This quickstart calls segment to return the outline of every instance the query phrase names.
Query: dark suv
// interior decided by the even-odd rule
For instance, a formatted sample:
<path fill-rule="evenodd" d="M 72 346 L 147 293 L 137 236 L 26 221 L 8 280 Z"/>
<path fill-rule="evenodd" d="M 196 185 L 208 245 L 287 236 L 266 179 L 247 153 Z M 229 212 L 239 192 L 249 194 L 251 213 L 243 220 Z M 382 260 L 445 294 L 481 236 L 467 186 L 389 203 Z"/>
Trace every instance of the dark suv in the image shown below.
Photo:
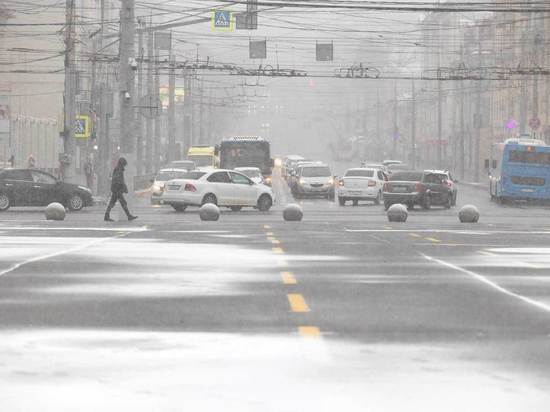
<path fill-rule="evenodd" d="M 92 194 L 90 189 L 86 187 L 59 181 L 50 174 L 38 170 L 30 169 L 6 169 L 0 171 L 0 211 L 4 211 L 8 209 L 12 206 L 45 206 L 53 202 L 58 202 L 72 210 L 76 211 L 93 204 Z"/>
<path fill-rule="evenodd" d="M 439 205 L 448 208 L 452 207 L 456 200 L 452 183 L 441 174 L 429 171 L 400 171 L 391 175 L 388 182 L 384 186 L 384 205 L 386 210 L 393 204 L 399 203 L 404 204 L 410 209 L 413 209 L 415 205 L 419 205 L 428 210 L 433 205 Z"/>

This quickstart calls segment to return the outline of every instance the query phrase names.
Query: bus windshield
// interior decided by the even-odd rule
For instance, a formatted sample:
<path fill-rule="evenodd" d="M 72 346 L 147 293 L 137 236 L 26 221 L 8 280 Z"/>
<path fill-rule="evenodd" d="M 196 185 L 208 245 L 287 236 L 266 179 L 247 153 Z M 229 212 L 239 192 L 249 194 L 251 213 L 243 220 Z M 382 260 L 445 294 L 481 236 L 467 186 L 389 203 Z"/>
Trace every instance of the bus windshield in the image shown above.
<path fill-rule="evenodd" d="M 264 142 L 241 142 L 239 143 L 222 143 L 220 156 L 221 168 L 226 169 L 233 169 L 237 167 L 257 167 L 264 173 L 269 172 L 270 166 L 269 162 L 270 160 L 269 145 Z"/>

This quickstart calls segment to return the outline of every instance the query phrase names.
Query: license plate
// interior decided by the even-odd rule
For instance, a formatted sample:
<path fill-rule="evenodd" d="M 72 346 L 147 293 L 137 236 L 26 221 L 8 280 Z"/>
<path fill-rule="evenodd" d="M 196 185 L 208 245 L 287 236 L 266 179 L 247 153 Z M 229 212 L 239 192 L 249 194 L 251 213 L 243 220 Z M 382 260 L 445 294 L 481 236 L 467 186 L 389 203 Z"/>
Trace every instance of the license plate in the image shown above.
<path fill-rule="evenodd" d="M 361 192 L 359 191 L 350 191 L 350 195 L 361 195 Z"/>
<path fill-rule="evenodd" d="M 521 189 L 522 192 L 526 192 L 531 193 L 536 191 L 533 189 Z"/>
<path fill-rule="evenodd" d="M 391 191 L 399 193 L 403 193 L 407 192 L 407 188 L 405 187 L 395 187 L 391 188 L 394 189 Z"/>

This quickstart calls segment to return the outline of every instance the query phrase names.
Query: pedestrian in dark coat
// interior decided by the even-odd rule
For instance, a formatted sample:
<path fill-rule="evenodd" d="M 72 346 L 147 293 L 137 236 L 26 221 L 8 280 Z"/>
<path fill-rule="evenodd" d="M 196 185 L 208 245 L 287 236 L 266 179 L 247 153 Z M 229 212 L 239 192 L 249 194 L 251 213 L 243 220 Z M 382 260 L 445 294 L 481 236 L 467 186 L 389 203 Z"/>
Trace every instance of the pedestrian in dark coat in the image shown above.
<path fill-rule="evenodd" d="M 111 194 L 111 198 L 104 216 L 104 221 L 115 221 L 110 218 L 110 212 L 118 200 L 120 204 L 127 215 L 129 222 L 137 218 L 137 216 L 132 215 L 128 209 L 127 203 L 124 198 L 124 194 L 128 193 L 128 189 L 125 183 L 124 176 L 124 169 L 127 164 L 126 158 L 121 157 L 118 162 L 112 173 Z"/>

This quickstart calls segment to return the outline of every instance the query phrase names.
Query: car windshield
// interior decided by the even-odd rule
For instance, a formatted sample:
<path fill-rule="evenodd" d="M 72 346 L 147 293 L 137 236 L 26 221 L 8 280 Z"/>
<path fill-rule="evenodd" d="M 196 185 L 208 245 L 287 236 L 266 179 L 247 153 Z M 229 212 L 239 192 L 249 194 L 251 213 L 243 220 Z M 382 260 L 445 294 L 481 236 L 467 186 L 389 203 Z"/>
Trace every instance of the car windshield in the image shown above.
<path fill-rule="evenodd" d="M 317 167 L 304 167 L 302 170 L 302 176 L 305 177 L 330 177 L 331 175 L 331 169 L 325 166 L 319 166 Z"/>
<path fill-rule="evenodd" d="M 197 180 L 199 179 L 206 174 L 206 172 L 198 171 L 189 171 L 182 176 L 181 179 L 192 180 Z"/>
<path fill-rule="evenodd" d="M 393 174 L 392 174 L 389 179 L 391 181 L 413 181 L 417 182 L 422 180 L 423 173 L 421 172 L 397 172 Z"/>
<path fill-rule="evenodd" d="M 261 176 L 260 172 L 258 170 L 252 169 L 247 169 L 243 170 L 237 170 L 241 173 L 242 173 L 250 178 L 256 178 Z"/>
<path fill-rule="evenodd" d="M 159 181 L 166 181 L 174 179 L 179 179 L 183 178 L 186 174 L 188 172 L 180 171 L 162 171 L 157 175 L 156 180 Z"/>
<path fill-rule="evenodd" d="M 374 173 L 374 170 L 356 169 L 351 169 L 346 172 L 345 177 L 373 177 Z"/>

